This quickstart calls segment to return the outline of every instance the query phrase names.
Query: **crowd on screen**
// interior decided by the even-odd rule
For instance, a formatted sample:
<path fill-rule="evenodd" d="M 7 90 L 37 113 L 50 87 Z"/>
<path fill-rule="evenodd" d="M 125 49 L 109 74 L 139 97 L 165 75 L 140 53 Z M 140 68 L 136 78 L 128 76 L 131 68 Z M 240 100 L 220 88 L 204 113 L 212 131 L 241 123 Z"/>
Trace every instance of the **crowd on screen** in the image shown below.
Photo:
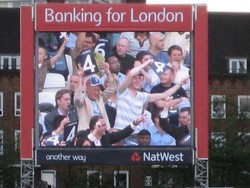
<path fill-rule="evenodd" d="M 37 76 L 39 93 L 53 93 L 54 105 L 44 99 L 39 98 L 39 113 L 39 146 L 46 146 L 92 147 L 99 146 L 105 147 L 116 146 L 189 146 L 191 142 L 191 107 L 190 102 L 191 94 L 190 69 L 191 65 L 190 54 L 190 32 L 145 32 L 122 32 L 103 36 L 103 33 L 85 32 L 52 33 L 48 32 L 37 34 L 38 40 L 38 53 Z M 64 75 L 65 87 L 53 88 L 54 93 L 45 88 L 46 77 L 51 73 Z M 60 68 L 59 59 L 66 55 L 70 56 L 72 72 L 67 69 L 67 65 L 64 61 L 66 69 Z"/>

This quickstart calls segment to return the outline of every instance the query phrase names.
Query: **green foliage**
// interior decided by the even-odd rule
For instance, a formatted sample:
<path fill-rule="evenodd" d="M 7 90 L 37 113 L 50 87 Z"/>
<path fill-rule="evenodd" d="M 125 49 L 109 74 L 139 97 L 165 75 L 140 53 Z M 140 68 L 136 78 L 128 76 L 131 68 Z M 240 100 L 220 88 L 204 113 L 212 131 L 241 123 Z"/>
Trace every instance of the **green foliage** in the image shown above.
<path fill-rule="evenodd" d="M 235 104 L 230 104 L 228 101 L 227 105 L 230 110 L 226 119 L 220 119 L 213 122 L 213 132 L 224 132 L 222 134 L 213 139 L 210 139 L 209 172 L 209 182 L 211 187 L 220 187 L 224 186 L 241 187 L 249 187 L 250 183 L 250 147 L 250 138 L 247 134 L 249 131 L 250 120 L 246 117 L 244 112 L 238 113 L 239 111 Z"/>
<path fill-rule="evenodd" d="M 15 139 L 14 141 L 13 137 L 4 137 L 3 147 L 4 149 L 4 155 L 2 156 L 0 156 L 0 185 L 2 184 L 3 187 L 14 187 L 15 182 L 19 183 L 20 181 L 20 169 L 16 167 L 15 168 L 15 164 L 20 164 L 19 157 L 20 159 L 19 152 L 14 149 L 15 147 Z"/>

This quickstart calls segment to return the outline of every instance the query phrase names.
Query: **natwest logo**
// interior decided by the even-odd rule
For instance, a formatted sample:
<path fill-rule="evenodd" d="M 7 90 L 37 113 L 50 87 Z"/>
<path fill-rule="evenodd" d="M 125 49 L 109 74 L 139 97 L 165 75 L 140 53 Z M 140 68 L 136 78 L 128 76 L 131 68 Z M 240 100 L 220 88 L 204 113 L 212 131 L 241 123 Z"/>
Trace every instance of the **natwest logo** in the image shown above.
<path fill-rule="evenodd" d="M 155 162 L 154 161 L 158 162 L 163 161 L 174 161 L 172 162 L 176 161 L 176 162 L 180 161 L 184 161 L 183 156 L 185 155 L 181 152 L 177 154 L 172 154 L 169 152 L 160 152 L 154 153 L 148 152 L 144 152 L 143 155 L 143 161 L 151 161 Z"/>
<path fill-rule="evenodd" d="M 131 159 L 133 162 L 137 162 L 141 161 L 141 158 L 138 152 L 134 152 L 131 157 Z"/>

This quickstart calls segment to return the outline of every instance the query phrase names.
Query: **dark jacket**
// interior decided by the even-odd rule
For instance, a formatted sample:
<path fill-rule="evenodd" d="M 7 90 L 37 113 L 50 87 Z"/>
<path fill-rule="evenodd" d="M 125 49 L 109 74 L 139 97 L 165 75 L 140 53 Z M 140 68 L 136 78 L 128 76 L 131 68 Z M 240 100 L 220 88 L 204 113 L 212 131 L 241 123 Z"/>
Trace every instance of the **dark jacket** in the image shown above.
<path fill-rule="evenodd" d="M 59 109 L 55 108 L 44 117 L 44 123 L 46 127 L 47 131 L 47 133 L 45 134 L 51 135 L 51 134 L 54 130 L 58 128 L 58 125 L 56 125 L 56 120 L 55 122 L 56 117 L 60 116 L 58 112 L 58 110 Z M 69 117 L 70 122 L 75 121 L 78 119 L 76 113 L 70 111 L 68 115 Z"/>
<path fill-rule="evenodd" d="M 130 135 L 134 132 L 130 125 L 121 130 L 116 132 L 113 132 L 111 133 L 106 130 L 105 135 L 103 135 L 101 139 L 100 138 L 101 146 L 104 147 L 109 147 Z M 88 129 L 84 131 L 81 131 L 80 135 L 79 133 L 78 135 L 77 146 L 82 146 L 82 143 L 87 140 L 91 143 L 91 146 L 95 146 L 94 142 L 91 142 L 88 138 L 88 134 L 89 136 L 90 130 Z"/>
<path fill-rule="evenodd" d="M 160 119 L 160 125 L 164 131 L 171 135 L 172 136 L 176 139 L 176 144 L 177 146 L 190 145 L 191 143 L 191 139 L 189 131 L 186 125 L 181 125 L 174 123 L 169 123 L 169 119 L 167 118 L 163 118 L 159 117 Z"/>

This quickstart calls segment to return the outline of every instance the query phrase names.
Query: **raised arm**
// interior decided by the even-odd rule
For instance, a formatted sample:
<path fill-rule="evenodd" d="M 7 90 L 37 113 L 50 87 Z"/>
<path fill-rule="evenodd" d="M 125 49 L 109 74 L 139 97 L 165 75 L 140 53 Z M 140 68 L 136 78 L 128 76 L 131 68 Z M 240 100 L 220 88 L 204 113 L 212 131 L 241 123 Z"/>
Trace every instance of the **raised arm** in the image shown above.
<path fill-rule="evenodd" d="M 55 56 L 51 57 L 50 61 L 51 63 L 51 65 L 52 67 L 63 54 L 65 49 L 65 47 L 69 39 L 67 35 L 66 37 L 65 35 L 63 43 L 59 49 Z"/>
<path fill-rule="evenodd" d="M 132 80 L 133 76 L 137 75 L 143 68 L 149 64 L 150 64 L 154 61 L 151 59 L 146 62 L 140 65 L 136 66 L 127 73 L 129 74 L 127 74 L 125 79 L 118 89 L 120 93 L 122 93 L 127 89 L 130 84 Z"/>
<path fill-rule="evenodd" d="M 158 93 L 150 94 L 149 101 L 150 102 L 154 102 L 161 99 L 164 99 L 171 96 L 183 85 L 188 82 L 189 78 L 189 76 L 188 76 L 184 78 L 179 82 L 180 83 L 174 85 L 174 86 L 162 93 Z"/>
<path fill-rule="evenodd" d="M 84 84 L 85 83 L 84 80 L 84 71 L 81 69 L 80 68 L 78 72 L 79 76 L 79 81 L 78 85 L 75 90 L 74 98 L 74 102 L 78 107 L 82 106 L 85 99 L 83 96 Z"/>

